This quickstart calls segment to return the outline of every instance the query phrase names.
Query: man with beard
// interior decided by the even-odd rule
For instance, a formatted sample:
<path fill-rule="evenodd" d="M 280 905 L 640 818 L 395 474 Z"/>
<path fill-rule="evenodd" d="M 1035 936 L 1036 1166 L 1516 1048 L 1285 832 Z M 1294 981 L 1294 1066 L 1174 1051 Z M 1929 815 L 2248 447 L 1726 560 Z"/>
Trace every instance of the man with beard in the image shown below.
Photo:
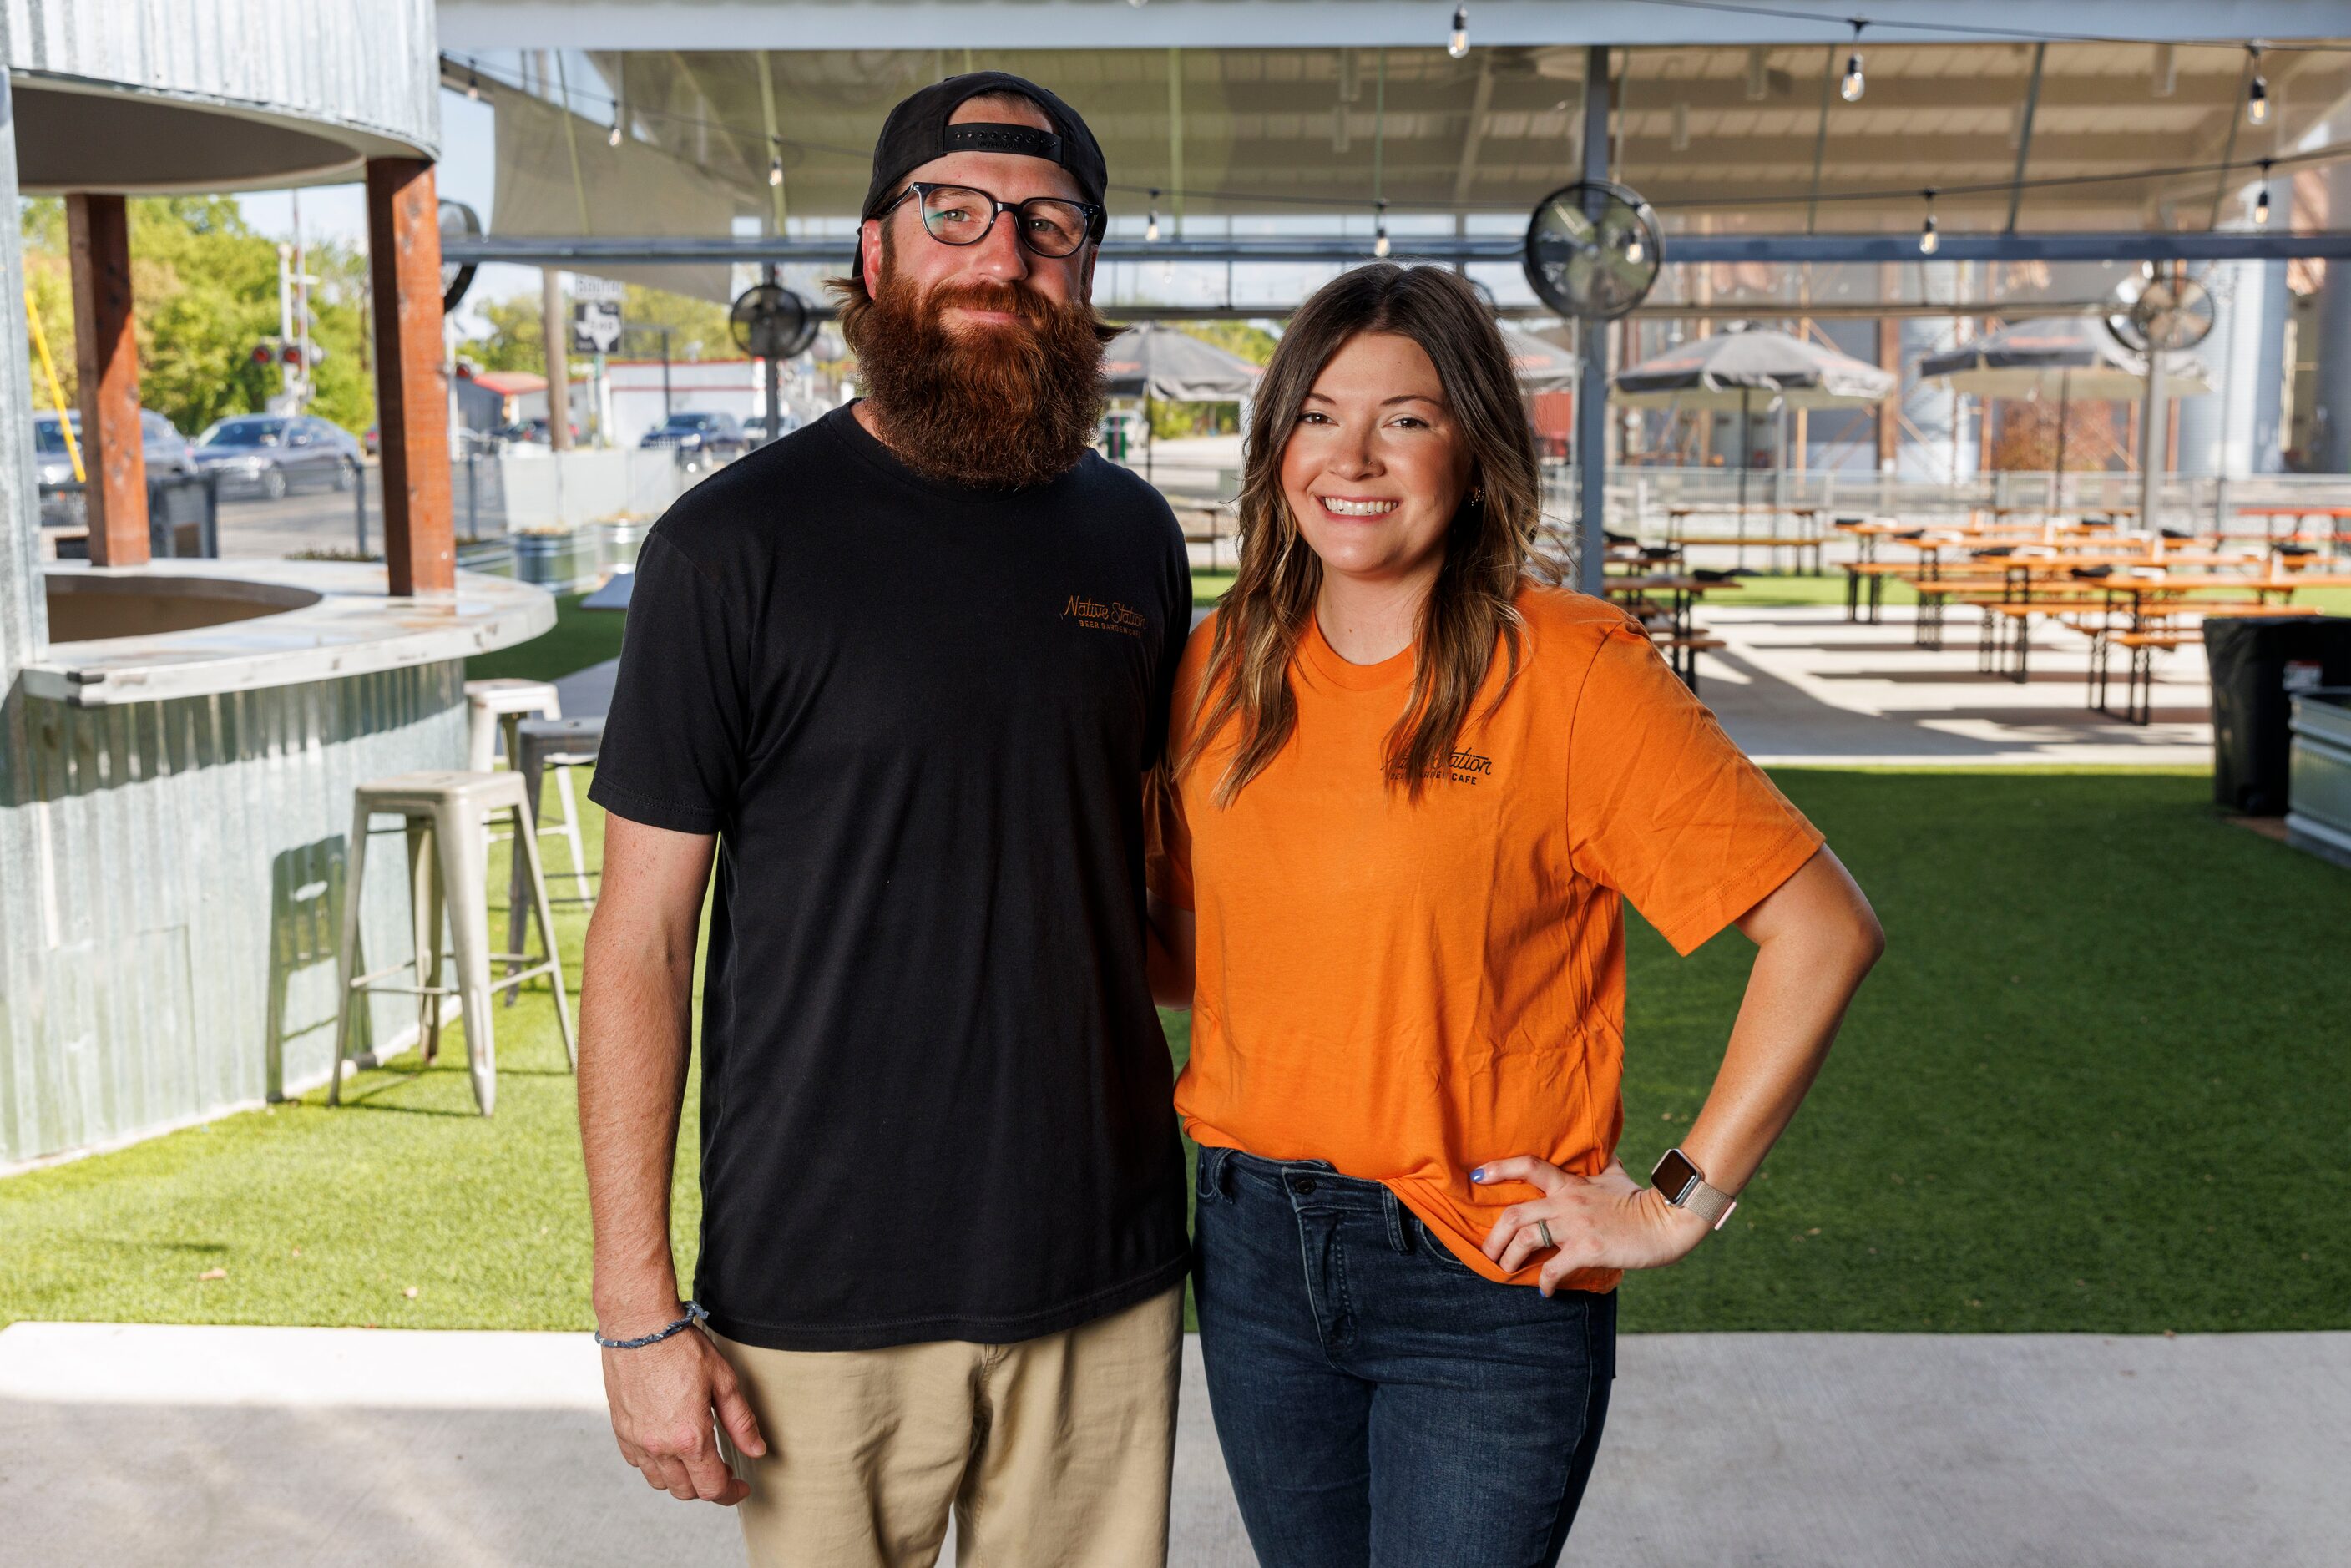
<path fill-rule="evenodd" d="M 1156 492 L 1092 453 L 1102 327 L 1088 301 L 1106 186 L 1102 154 L 1081 120 L 1054 95 L 1019 78 L 984 71 L 925 88 L 893 110 L 877 146 L 855 277 L 835 285 L 867 396 L 723 470 L 678 502 L 646 538 L 593 798 L 609 810 L 602 891 L 586 948 L 579 1092 L 595 1242 L 594 1300 L 614 1428 L 624 1458 L 673 1496 L 738 1505 L 754 1562 L 849 1565 L 931 1563 L 954 1515 L 964 1552 L 986 1562 L 1117 1565 L 1164 1562 L 1186 1236 L 1169 1058 L 1144 979 L 1142 783 L 1157 758 L 1191 597 L 1180 531 Z M 671 1259 L 668 1197 L 688 1050 L 695 933 L 715 858 L 700 1085 L 702 1215 L 693 1301 L 682 1301 Z"/>

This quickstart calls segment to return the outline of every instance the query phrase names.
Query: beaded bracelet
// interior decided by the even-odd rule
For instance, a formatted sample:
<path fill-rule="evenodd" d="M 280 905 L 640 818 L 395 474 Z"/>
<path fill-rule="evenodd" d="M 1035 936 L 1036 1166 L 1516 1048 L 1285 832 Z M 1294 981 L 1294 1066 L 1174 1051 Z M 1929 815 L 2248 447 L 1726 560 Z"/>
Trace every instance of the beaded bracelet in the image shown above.
<path fill-rule="evenodd" d="M 689 1300 L 684 1303 L 687 1315 L 653 1333 L 634 1338 L 618 1340 L 607 1338 L 598 1331 L 591 1331 L 591 1336 L 597 1344 L 606 1349 L 627 1350 L 644 1347 L 665 1340 L 693 1326 L 697 1320 L 705 1319 L 708 1314 L 696 1301 Z"/>

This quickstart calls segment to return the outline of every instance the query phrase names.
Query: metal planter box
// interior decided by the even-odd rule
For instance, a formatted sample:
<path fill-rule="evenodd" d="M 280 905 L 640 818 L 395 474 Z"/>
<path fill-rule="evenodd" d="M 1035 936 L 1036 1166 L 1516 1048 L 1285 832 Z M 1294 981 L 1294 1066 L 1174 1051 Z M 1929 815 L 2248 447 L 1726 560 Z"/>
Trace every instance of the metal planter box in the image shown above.
<path fill-rule="evenodd" d="M 2289 808 L 2285 821 L 2291 843 L 2351 867 L 2351 688 L 2335 687 L 2296 693 L 2292 701 Z"/>

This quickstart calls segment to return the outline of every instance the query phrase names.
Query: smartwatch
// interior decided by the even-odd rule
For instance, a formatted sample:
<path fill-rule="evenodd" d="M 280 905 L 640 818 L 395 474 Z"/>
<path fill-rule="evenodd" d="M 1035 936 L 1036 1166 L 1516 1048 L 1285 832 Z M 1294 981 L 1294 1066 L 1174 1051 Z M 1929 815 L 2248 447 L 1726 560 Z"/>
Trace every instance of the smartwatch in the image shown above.
<path fill-rule="evenodd" d="M 1707 1183 L 1699 1167 L 1677 1146 L 1668 1151 L 1655 1166 L 1651 1177 L 1652 1185 L 1668 1203 L 1694 1213 L 1708 1222 L 1710 1229 L 1719 1230 L 1738 1204 L 1734 1197 Z"/>

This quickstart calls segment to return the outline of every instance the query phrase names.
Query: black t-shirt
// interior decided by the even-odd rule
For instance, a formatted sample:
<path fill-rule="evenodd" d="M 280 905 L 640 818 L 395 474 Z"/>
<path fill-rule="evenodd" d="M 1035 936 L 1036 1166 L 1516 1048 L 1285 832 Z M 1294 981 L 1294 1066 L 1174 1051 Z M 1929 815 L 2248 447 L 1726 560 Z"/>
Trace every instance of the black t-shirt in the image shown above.
<path fill-rule="evenodd" d="M 646 538 L 632 588 L 628 632 L 591 798 L 627 820 L 720 838 L 703 1005 L 702 1225 L 695 1291 L 720 1333 L 787 1350 L 858 1349 L 947 1338 L 1001 1343 L 1062 1331 L 1148 1298 L 1180 1281 L 1188 1257 L 1170 1055 L 1144 981 L 1142 781 L 1164 742 L 1170 686 L 1189 622 L 1189 569 L 1173 513 L 1149 485 L 1092 454 L 1050 486 L 1012 493 L 968 489 L 917 476 L 842 409 L 724 469 L 678 501 Z"/>

